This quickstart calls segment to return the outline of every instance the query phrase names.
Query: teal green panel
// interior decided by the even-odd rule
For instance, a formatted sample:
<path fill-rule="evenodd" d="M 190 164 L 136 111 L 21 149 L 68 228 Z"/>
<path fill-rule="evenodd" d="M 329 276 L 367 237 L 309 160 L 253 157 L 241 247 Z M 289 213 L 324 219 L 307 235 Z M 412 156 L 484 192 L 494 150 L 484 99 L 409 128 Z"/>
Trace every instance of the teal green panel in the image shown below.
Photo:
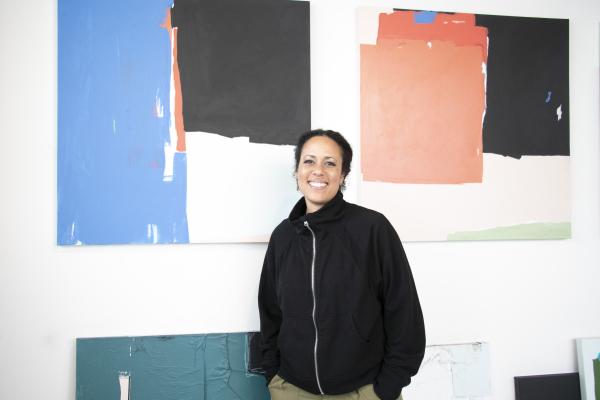
<path fill-rule="evenodd" d="M 247 335 L 228 335 L 227 340 L 227 349 L 229 354 L 229 358 L 230 368 L 232 371 L 243 372 L 247 371 L 248 359 L 248 345 L 249 341 Z"/>
<path fill-rule="evenodd" d="M 510 240 L 533 239 L 567 239 L 571 237 L 571 225 L 569 221 L 562 223 L 534 223 L 500 227 L 483 230 L 475 231 L 455 232 L 448 235 L 448 240 Z"/>
<path fill-rule="evenodd" d="M 231 400 L 235 399 L 248 400 L 268 400 L 269 396 L 263 376 L 247 373 L 248 345 L 248 338 L 246 333 L 190 335 L 143 337 L 77 339 L 77 369 L 76 374 L 77 400 L 93 400 L 120 399 L 119 375 L 123 373 L 130 375 L 130 400 Z"/>

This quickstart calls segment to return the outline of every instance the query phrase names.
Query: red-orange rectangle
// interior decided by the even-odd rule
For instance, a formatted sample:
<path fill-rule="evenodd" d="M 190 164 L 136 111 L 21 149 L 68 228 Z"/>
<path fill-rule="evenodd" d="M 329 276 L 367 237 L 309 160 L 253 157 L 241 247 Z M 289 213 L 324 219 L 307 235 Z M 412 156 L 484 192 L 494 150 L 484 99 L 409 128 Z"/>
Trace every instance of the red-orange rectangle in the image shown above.
<path fill-rule="evenodd" d="M 487 55 L 487 30 L 475 26 L 471 15 L 452 15 L 451 21 L 447 15 L 439 14 L 432 24 L 416 24 L 413 11 L 399 11 L 392 14 L 382 14 L 380 18 L 379 33 L 376 45 L 361 44 L 361 125 L 362 171 L 364 180 L 400 183 L 460 183 L 481 182 L 483 170 L 482 143 L 482 123 L 485 110 L 485 66 Z"/>

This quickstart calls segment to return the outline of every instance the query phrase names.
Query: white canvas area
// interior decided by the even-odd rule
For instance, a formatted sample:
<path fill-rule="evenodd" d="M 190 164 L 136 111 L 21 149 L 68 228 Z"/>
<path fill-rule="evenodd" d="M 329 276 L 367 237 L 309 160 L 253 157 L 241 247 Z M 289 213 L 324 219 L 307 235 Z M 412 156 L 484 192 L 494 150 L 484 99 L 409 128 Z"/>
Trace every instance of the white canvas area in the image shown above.
<path fill-rule="evenodd" d="M 553 223 L 570 221 L 570 161 L 568 156 L 524 156 L 520 159 L 485 153 L 484 160 L 483 182 L 479 184 L 394 184 L 390 183 L 361 181 L 359 187 L 359 204 L 379 211 L 388 217 L 403 241 L 445 241 L 450 233 L 472 231 L 536 222 Z"/>
<path fill-rule="evenodd" d="M 186 132 L 187 164 L 187 212 L 189 236 L 190 243 L 243 242 L 267 242 L 275 226 L 288 216 L 289 212 L 301 195 L 297 193 L 293 173 L 293 146 L 250 143 L 248 137 L 228 138 L 220 135 L 202 132 Z"/>

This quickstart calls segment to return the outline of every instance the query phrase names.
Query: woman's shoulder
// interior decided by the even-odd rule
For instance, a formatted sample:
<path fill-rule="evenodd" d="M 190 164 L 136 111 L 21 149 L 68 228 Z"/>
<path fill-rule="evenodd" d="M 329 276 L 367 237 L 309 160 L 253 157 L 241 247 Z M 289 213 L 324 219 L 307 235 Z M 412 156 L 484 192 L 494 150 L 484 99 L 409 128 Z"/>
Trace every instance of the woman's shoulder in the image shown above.
<path fill-rule="evenodd" d="M 346 225 L 346 229 L 354 231 L 362 232 L 361 235 L 365 235 L 374 236 L 379 238 L 386 237 L 398 237 L 396 230 L 388 218 L 383 213 L 359 205 L 351 204 L 349 208 L 348 216 Z"/>
<path fill-rule="evenodd" d="M 274 229 L 271 234 L 269 241 L 279 241 L 287 239 L 292 235 L 294 231 L 294 227 L 290 220 L 286 218 L 279 223 Z"/>
<path fill-rule="evenodd" d="M 387 219 L 381 212 L 362 206 L 352 203 L 347 203 L 347 215 L 350 220 L 356 220 L 357 222 L 373 224 L 374 225 L 387 224 L 389 223 Z"/>

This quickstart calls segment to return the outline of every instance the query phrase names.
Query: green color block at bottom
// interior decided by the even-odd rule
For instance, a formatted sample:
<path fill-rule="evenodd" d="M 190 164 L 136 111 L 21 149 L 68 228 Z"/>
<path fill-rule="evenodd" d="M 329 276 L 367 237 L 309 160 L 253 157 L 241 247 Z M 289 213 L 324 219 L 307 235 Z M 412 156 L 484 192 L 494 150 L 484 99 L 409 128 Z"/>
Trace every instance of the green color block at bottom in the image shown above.
<path fill-rule="evenodd" d="M 598 358 L 593 360 L 594 383 L 595 395 L 595 399 L 600 399 L 600 354 L 598 354 Z"/>
<path fill-rule="evenodd" d="M 189 400 L 268 400 L 269 396 L 263 376 L 247 373 L 249 337 L 246 333 L 109 338 L 77 339 L 76 394 L 77 400 L 92 400 L 121 399 L 122 395 L 119 380 L 125 377 L 128 381 L 129 400 Z"/>
<path fill-rule="evenodd" d="M 571 237 L 571 225 L 569 221 L 564 223 L 534 223 L 500 227 L 483 230 L 475 231 L 456 232 L 448 235 L 448 240 L 511 240 L 534 239 L 567 239 Z"/>

